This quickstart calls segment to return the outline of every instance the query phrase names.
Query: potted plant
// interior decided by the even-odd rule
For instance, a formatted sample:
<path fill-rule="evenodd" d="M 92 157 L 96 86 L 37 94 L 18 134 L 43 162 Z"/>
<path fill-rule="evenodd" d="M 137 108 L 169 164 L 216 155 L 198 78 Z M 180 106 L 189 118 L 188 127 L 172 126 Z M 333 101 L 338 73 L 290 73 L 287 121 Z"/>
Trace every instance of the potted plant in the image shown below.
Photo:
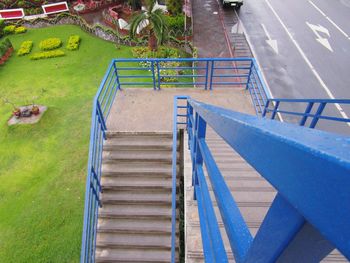
<path fill-rule="evenodd" d="M 39 115 L 40 111 L 39 107 L 38 106 L 33 104 L 31 110 L 32 114 L 35 115 Z"/>
<path fill-rule="evenodd" d="M 40 109 L 38 105 L 36 105 L 35 101 L 42 97 L 46 91 L 45 89 L 42 89 L 40 95 L 36 96 L 33 97 L 32 100 L 31 113 L 34 115 L 39 115 L 40 111 Z"/>

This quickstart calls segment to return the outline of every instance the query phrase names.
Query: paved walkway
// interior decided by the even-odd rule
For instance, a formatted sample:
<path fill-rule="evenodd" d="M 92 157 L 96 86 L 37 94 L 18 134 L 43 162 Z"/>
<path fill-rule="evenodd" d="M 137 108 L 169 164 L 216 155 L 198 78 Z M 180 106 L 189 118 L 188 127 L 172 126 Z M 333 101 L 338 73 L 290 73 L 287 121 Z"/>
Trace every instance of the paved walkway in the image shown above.
<path fill-rule="evenodd" d="M 214 0 L 193 0 L 193 40 L 194 44 L 198 49 L 198 53 L 199 57 L 233 57 L 230 51 L 230 47 L 225 36 L 223 25 L 220 19 L 219 10 L 219 4 Z"/>

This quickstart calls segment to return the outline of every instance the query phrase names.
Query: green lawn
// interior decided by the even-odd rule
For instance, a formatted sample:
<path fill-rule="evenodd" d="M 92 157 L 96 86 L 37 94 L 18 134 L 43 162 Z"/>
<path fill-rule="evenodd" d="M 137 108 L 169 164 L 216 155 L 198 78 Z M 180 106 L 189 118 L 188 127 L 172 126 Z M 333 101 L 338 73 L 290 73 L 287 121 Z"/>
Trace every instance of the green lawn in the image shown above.
<path fill-rule="evenodd" d="M 27 56 L 21 57 L 13 56 L 0 70 L 0 93 L 21 106 L 25 104 L 43 88 L 48 91 L 37 103 L 50 107 L 38 124 L 12 127 L 6 126 L 11 114 L 12 106 L 0 104 L 0 262 L 78 262 L 80 254 L 81 236 L 83 217 L 83 209 L 92 99 L 111 59 L 119 57 L 131 57 L 130 47 L 121 47 L 118 51 L 113 44 L 90 36 L 75 26 L 57 26 L 48 28 L 29 30 L 26 34 L 9 37 L 17 51 L 23 40 L 34 40 L 33 52 L 38 51 L 39 41 L 49 37 L 60 37 L 66 45 L 69 35 L 78 34 L 82 39 L 79 51 L 64 51 L 68 54 L 64 57 L 35 61 L 31 61 Z"/>

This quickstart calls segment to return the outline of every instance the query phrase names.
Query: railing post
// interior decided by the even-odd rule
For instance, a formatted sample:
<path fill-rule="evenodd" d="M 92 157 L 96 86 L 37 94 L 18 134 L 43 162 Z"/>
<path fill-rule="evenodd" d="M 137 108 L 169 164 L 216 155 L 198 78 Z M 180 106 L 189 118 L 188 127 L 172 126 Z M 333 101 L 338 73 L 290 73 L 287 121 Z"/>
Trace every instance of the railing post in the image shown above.
<path fill-rule="evenodd" d="M 103 114 L 99 101 L 97 101 L 97 110 L 96 114 L 98 115 L 98 119 L 101 124 L 103 135 L 103 136 L 105 140 L 107 139 L 106 136 L 105 132 L 107 129 L 107 128 L 104 118 Z"/>
<path fill-rule="evenodd" d="M 213 88 L 212 89 L 213 79 L 215 67 L 215 60 L 210 60 L 212 61 L 211 65 L 210 78 L 210 88 L 208 89 L 212 90 Z"/>
<path fill-rule="evenodd" d="M 207 86 L 208 84 L 208 80 L 209 74 L 208 76 L 209 72 L 209 60 L 207 60 L 206 62 L 206 66 L 205 81 L 205 90 L 209 89 L 208 88 Z"/>
<path fill-rule="evenodd" d="M 313 102 L 309 102 L 307 107 L 304 113 L 305 114 L 301 120 L 299 124 L 300 126 L 304 126 L 308 117 L 307 115 L 311 112 L 312 109 L 314 104 Z"/>
<path fill-rule="evenodd" d="M 273 110 L 273 112 L 271 116 L 271 119 L 275 119 L 275 117 L 277 113 L 280 102 L 281 101 L 277 101 Z"/>
<path fill-rule="evenodd" d="M 252 60 L 251 63 L 247 79 L 246 88 L 247 91 L 249 88 L 249 83 L 251 78 L 252 70 L 254 66 L 254 64 Z"/>
<path fill-rule="evenodd" d="M 268 110 L 269 105 L 270 101 L 268 99 L 264 108 L 264 110 L 262 116 L 263 117 L 265 117 Z"/>
<path fill-rule="evenodd" d="M 154 65 L 154 61 L 152 59 L 151 66 L 152 73 L 153 85 L 153 89 L 155 90 L 157 89 L 156 84 L 155 69 Z"/>
<path fill-rule="evenodd" d="M 113 63 L 113 64 L 115 76 L 116 76 L 117 88 L 118 89 L 120 90 L 121 88 L 120 80 L 119 79 L 118 71 L 115 60 Z"/>
<path fill-rule="evenodd" d="M 158 83 L 158 89 L 159 91 L 161 87 L 161 83 L 160 68 L 160 64 L 159 60 L 156 60 L 157 69 Z"/>
<path fill-rule="evenodd" d="M 319 104 L 319 106 L 315 115 L 314 116 L 312 121 L 309 127 L 311 128 L 315 128 L 316 124 L 317 125 L 319 118 L 321 115 L 327 103 L 323 102 Z"/>

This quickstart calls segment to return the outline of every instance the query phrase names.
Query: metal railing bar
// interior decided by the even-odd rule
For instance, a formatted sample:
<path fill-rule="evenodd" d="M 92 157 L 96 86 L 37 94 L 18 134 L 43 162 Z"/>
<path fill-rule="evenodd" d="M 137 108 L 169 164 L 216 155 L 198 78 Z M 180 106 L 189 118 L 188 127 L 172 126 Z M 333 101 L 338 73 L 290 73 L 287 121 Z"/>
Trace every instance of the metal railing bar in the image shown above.
<path fill-rule="evenodd" d="M 276 111 L 272 109 L 266 109 L 267 113 L 273 112 L 285 114 L 289 115 L 300 116 L 314 117 L 317 115 L 313 114 L 309 114 L 294 112 L 283 110 L 278 110 Z M 350 122 L 350 119 L 348 119 L 337 117 L 333 117 L 321 115 L 317 117 L 320 119 L 329 120 L 343 122 Z"/>
<path fill-rule="evenodd" d="M 243 262 L 252 243 L 253 239 L 246 223 L 238 207 L 231 194 L 230 190 L 225 181 L 204 139 L 199 139 L 198 142 L 199 148 L 202 154 L 203 159 L 206 166 L 209 177 L 222 219 L 223 220 L 227 235 L 229 239 L 230 245 L 237 262 Z"/>
<path fill-rule="evenodd" d="M 197 175 L 200 191 L 200 193 L 196 195 L 197 199 L 200 194 L 203 204 L 202 208 L 204 213 L 203 213 L 205 220 L 205 224 L 209 225 L 208 230 L 210 241 L 210 245 L 215 261 L 213 262 L 228 262 L 228 260 L 223 241 L 221 235 L 220 230 L 215 213 L 212 201 L 209 192 L 208 186 L 206 182 L 203 170 L 202 165 L 197 165 Z"/>

